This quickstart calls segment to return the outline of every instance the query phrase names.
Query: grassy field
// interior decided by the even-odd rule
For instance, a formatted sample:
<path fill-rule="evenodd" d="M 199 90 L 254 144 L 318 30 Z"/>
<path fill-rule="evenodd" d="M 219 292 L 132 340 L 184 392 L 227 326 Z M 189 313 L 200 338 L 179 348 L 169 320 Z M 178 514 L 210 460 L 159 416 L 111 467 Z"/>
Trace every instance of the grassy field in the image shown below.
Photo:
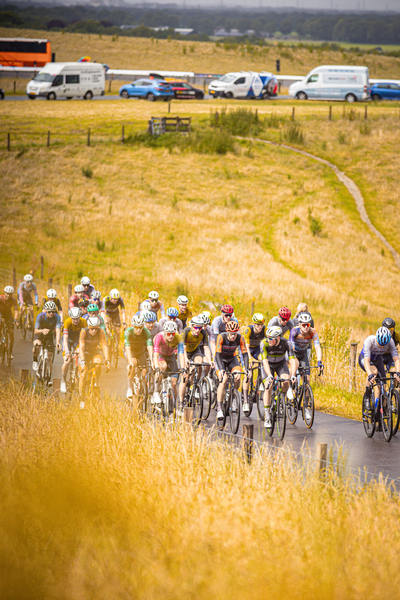
<path fill-rule="evenodd" d="M 208 443 L 206 433 L 195 434 L 181 425 L 170 429 L 140 420 L 120 403 L 107 400 L 90 404 L 82 412 L 74 406 L 51 401 L 1 386 L 2 408 L 0 415 L 0 556 L 3 567 L 0 583 L 1 598 L 64 599 L 170 598 L 258 599 L 262 589 L 275 596 L 314 599 L 397 597 L 400 580 L 398 562 L 400 506 L 397 495 L 380 480 L 368 486 L 361 477 L 350 479 L 344 475 L 345 451 L 339 469 L 329 466 L 325 480 L 318 478 L 315 461 L 294 459 L 286 452 L 256 454 L 249 466 L 239 446 L 238 452 L 227 444 Z"/>
<path fill-rule="evenodd" d="M 111 68 L 131 69 L 186 70 L 201 73 L 220 73 L 244 70 L 265 70 L 275 72 L 277 58 L 281 59 L 281 73 L 288 75 L 305 75 L 312 69 L 321 64 L 341 64 L 364 65 L 369 67 L 371 78 L 385 77 L 398 79 L 400 71 L 400 58 L 375 55 L 359 55 L 355 53 L 317 49 L 268 47 L 242 46 L 226 49 L 223 44 L 169 40 L 156 40 L 152 39 L 105 36 L 4 28 L 0 28 L 0 37 L 21 37 L 50 39 L 57 61 L 77 61 L 82 55 L 88 55 L 98 62 L 107 63 Z"/>

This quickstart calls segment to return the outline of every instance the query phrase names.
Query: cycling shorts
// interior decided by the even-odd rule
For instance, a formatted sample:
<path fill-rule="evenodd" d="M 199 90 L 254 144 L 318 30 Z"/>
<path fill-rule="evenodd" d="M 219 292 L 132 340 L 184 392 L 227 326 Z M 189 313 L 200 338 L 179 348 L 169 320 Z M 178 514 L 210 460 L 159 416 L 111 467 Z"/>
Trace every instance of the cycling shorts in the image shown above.
<path fill-rule="evenodd" d="M 222 359 L 223 369 L 223 370 L 227 372 L 231 372 L 234 370 L 241 370 L 241 365 L 238 357 L 234 355 L 230 360 L 226 360 Z M 217 370 L 217 374 L 220 379 L 222 377 L 221 372 L 220 370 Z"/>
<path fill-rule="evenodd" d="M 294 352 L 294 356 L 296 357 L 299 362 L 299 366 L 300 366 L 306 369 L 306 375 L 310 375 L 309 355 L 308 350 L 306 350 L 302 352 Z"/>
<path fill-rule="evenodd" d="M 84 352 L 84 359 L 87 367 L 89 363 L 93 363 L 96 358 L 98 363 L 98 364 L 102 364 L 102 358 L 100 354 L 98 349 L 93 350 L 95 351 L 89 352 Z"/>
<path fill-rule="evenodd" d="M 11 312 L 6 312 L 8 313 L 0 313 L 0 318 L 4 319 L 7 328 L 14 328 L 14 318 Z"/>
<path fill-rule="evenodd" d="M 23 304 L 27 306 L 33 306 L 33 301 L 31 296 L 29 295 L 25 296 L 23 296 Z"/>
<path fill-rule="evenodd" d="M 106 317 L 111 320 L 114 326 L 119 327 L 121 326 L 121 323 L 120 314 L 118 310 L 115 314 L 108 314 L 106 311 Z"/>
<path fill-rule="evenodd" d="M 251 355 L 254 359 L 258 360 L 259 356 L 261 351 L 260 346 L 256 346 L 254 347 L 250 347 L 249 350 Z"/>
<path fill-rule="evenodd" d="M 176 356 L 177 355 L 173 354 L 169 356 L 164 356 L 159 354 L 159 361 L 163 361 L 167 363 L 167 368 L 165 374 L 174 373 L 178 372 L 178 366 Z M 171 376 L 177 378 L 180 374 L 175 374 Z"/>
<path fill-rule="evenodd" d="M 42 333 L 36 334 L 34 336 L 34 341 L 37 340 L 41 341 L 43 345 L 50 349 L 55 347 L 54 334 L 53 330 L 50 333 L 46 335 Z"/>
<path fill-rule="evenodd" d="M 69 339 L 68 340 L 68 349 L 70 353 L 74 352 L 75 350 L 79 348 L 79 337 L 77 340 Z M 63 356 L 65 356 L 65 352 L 63 349 Z"/>
<path fill-rule="evenodd" d="M 389 369 L 393 367 L 394 367 L 394 362 L 392 357 L 390 353 L 388 354 L 384 354 L 383 357 L 383 361 L 387 371 L 391 370 Z"/>
<path fill-rule="evenodd" d="M 148 355 L 146 352 L 139 352 L 135 354 L 136 353 L 132 352 L 132 357 L 137 360 L 137 365 L 143 367 L 147 367 L 147 363 Z"/>
<path fill-rule="evenodd" d="M 385 367 L 384 362 L 382 356 L 379 356 L 378 358 L 373 361 L 371 359 L 370 363 L 371 365 L 376 367 L 378 371 L 379 377 L 383 377 L 382 378 L 386 377 Z M 358 360 L 359 365 L 363 371 L 366 371 L 364 364 L 365 356 L 360 353 Z"/>
<path fill-rule="evenodd" d="M 187 356 L 189 360 L 193 360 L 196 356 L 199 356 L 204 357 L 204 351 L 202 346 L 198 346 L 193 352 L 187 352 Z"/>
<path fill-rule="evenodd" d="M 270 369 L 272 376 L 273 376 L 277 375 L 280 379 L 284 373 L 285 374 L 289 377 L 289 369 L 286 360 L 285 360 L 278 363 L 269 363 Z M 264 382 L 267 377 L 267 375 L 265 371 L 263 365 L 261 368 L 262 375 L 262 379 Z"/>

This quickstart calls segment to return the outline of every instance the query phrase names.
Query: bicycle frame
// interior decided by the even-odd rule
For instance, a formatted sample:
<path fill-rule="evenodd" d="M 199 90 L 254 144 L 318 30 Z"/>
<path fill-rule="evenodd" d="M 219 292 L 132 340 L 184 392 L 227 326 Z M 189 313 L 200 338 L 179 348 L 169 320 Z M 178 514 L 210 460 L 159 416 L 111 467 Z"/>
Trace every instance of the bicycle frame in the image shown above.
<path fill-rule="evenodd" d="M 364 428 L 367 436 L 372 438 L 376 429 L 376 425 L 381 428 L 385 441 L 389 442 L 393 434 L 393 417 L 390 394 L 384 390 L 384 384 L 392 378 L 389 377 L 376 377 L 373 385 L 367 387 L 363 397 L 363 404 L 362 415 Z M 376 399 L 373 390 L 377 385 L 379 388 L 379 395 Z"/>

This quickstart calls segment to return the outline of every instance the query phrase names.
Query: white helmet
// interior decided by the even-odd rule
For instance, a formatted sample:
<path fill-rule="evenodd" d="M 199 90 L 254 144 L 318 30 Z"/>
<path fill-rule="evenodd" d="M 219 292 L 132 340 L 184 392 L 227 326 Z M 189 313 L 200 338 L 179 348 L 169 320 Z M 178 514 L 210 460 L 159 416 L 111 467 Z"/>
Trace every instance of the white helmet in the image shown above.
<path fill-rule="evenodd" d="M 178 329 L 177 324 L 173 321 L 166 321 L 163 326 L 164 331 L 167 333 L 176 333 Z"/>
<path fill-rule="evenodd" d="M 114 289 L 111 290 L 109 295 L 112 299 L 116 299 L 120 298 L 120 294 L 118 290 L 114 288 Z"/>
<path fill-rule="evenodd" d="M 144 327 L 145 323 L 145 319 L 143 315 L 134 315 L 131 320 L 132 325 L 135 327 Z"/>
<path fill-rule="evenodd" d="M 84 292 L 84 288 L 82 284 L 77 284 L 79 285 L 76 285 L 74 289 L 75 293 Z"/>
<path fill-rule="evenodd" d="M 278 326 L 272 326 L 268 328 L 265 334 L 267 338 L 271 339 L 275 339 L 280 336 L 282 335 L 282 329 Z"/>
<path fill-rule="evenodd" d="M 52 288 L 47 291 L 47 298 L 52 299 L 50 298 L 55 298 L 58 296 L 56 290 L 52 289 Z"/>
<path fill-rule="evenodd" d="M 93 317 L 89 317 L 87 320 L 88 327 L 99 327 L 101 323 L 100 319 L 96 316 L 91 316 Z"/>
<path fill-rule="evenodd" d="M 151 307 L 150 301 L 149 300 L 145 300 L 141 305 L 141 310 L 144 311 L 150 311 Z"/>
<path fill-rule="evenodd" d="M 305 313 L 301 313 L 298 317 L 298 320 L 299 324 L 306 324 L 311 323 L 312 319 L 311 315 L 307 312 L 303 312 Z"/>
<path fill-rule="evenodd" d="M 57 308 L 56 304 L 52 301 L 47 301 L 44 305 L 44 310 L 47 311 L 56 311 L 57 309 Z"/>
<path fill-rule="evenodd" d="M 149 299 L 156 300 L 158 300 L 159 296 L 158 292 L 156 291 L 151 291 L 149 294 Z"/>
<path fill-rule="evenodd" d="M 24 276 L 24 281 L 27 282 L 32 282 L 33 280 L 33 276 L 30 274 L 28 274 Z"/>
<path fill-rule="evenodd" d="M 81 284 L 84 285 L 90 285 L 90 278 L 85 276 L 81 278 Z"/>
<path fill-rule="evenodd" d="M 81 308 L 79 307 L 72 307 L 68 312 L 69 316 L 73 319 L 77 319 L 81 317 L 82 313 Z"/>
<path fill-rule="evenodd" d="M 188 302 L 189 302 L 187 297 L 183 295 L 180 295 L 177 299 L 177 303 L 180 304 L 188 304 Z"/>
<path fill-rule="evenodd" d="M 199 316 L 195 316 L 191 319 L 190 324 L 192 326 L 202 327 L 205 323 L 203 316 L 204 315 L 197 315 Z"/>
<path fill-rule="evenodd" d="M 13 294 L 14 292 L 14 288 L 11 286 L 7 286 L 4 288 L 4 292 L 8 294 Z"/>

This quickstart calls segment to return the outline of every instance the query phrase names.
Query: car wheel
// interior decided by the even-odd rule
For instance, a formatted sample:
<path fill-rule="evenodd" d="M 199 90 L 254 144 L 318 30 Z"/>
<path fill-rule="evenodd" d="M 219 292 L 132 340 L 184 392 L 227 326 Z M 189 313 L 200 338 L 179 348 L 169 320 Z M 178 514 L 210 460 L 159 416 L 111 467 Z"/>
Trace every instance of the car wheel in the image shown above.
<path fill-rule="evenodd" d="M 381 99 L 379 95 L 377 94 L 373 94 L 372 96 L 372 100 L 375 101 L 380 101 Z"/>
<path fill-rule="evenodd" d="M 353 103 L 357 101 L 357 99 L 355 95 L 350 93 L 351 94 L 347 94 L 347 97 L 346 95 L 345 100 L 349 103 Z"/>
<path fill-rule="evenodd" d="M 122 93 L 121 91 L 120 96 L 124 99 L 128 99 L 129 97 L 128 91 L 126 90 L 122 90 Z"/>
<path fill-rule="evenodd" d="M 232 92 L 227 92 L 225 95 L 226 98 L 229 99 L 233 99 L 233 95 Z"/>
<path fill-rule="evenodd" d="M 50 92 L 47 96 L 47 99 L 50 100 L 56 100 L 56 94 L 54 92 Z"/>
<path fill-rule="evenodd" d="M 172 98 L 166 97 L 165 99 L 164 97 L 164 102 L 169 102 L 173 99 Z"/>
<path fill-rule="evenodd" d="M 263 91 L 262 98 L 263 100 L 267 100 L 270 99 L 270 95 L 269 92 L 265 91 L 264 93 Z"/>
<path fill-rule="evenodd" d="M 36 96 L 30 95 L 28 95 L 29 99 L 31 100 L 35 100 L 36 98 Z"/>
<path fill-rule="evenodd" d="M 87 91 L 85 95 L 84 96 L 84 100 L 91 100 L 93 97 L 93 93 L 91 91 Z"/>
<path fill-rule="evenodd" d="M 0 94 L 0 100 L 3 100 L 5 96 L 5 95 L 3 91 L 1 91 Z"/>
<path fill-rule="evenodd" d="M 196 99 L 203 100 L 204 98 L 204 93 L 199 93 L 196 97 Z"/>
<path fill-rule="evenodd" d="M 73 98 L 71 97 L 66 97 L 66 100 L 70 100 Z"/>
<path fill-rule="evenodd" d="M 152 102 L 155 101 L 155 95 L 152 93 L 148 93 L 146 97 L 147 100 Z"/>
<path fill-rule="evenodd" d="M 307 98 L 308 98 L 306 93 L 302 91 L 301 91 L 296 94 L 296 98 L 299 100 L 307 100 Z"/>

